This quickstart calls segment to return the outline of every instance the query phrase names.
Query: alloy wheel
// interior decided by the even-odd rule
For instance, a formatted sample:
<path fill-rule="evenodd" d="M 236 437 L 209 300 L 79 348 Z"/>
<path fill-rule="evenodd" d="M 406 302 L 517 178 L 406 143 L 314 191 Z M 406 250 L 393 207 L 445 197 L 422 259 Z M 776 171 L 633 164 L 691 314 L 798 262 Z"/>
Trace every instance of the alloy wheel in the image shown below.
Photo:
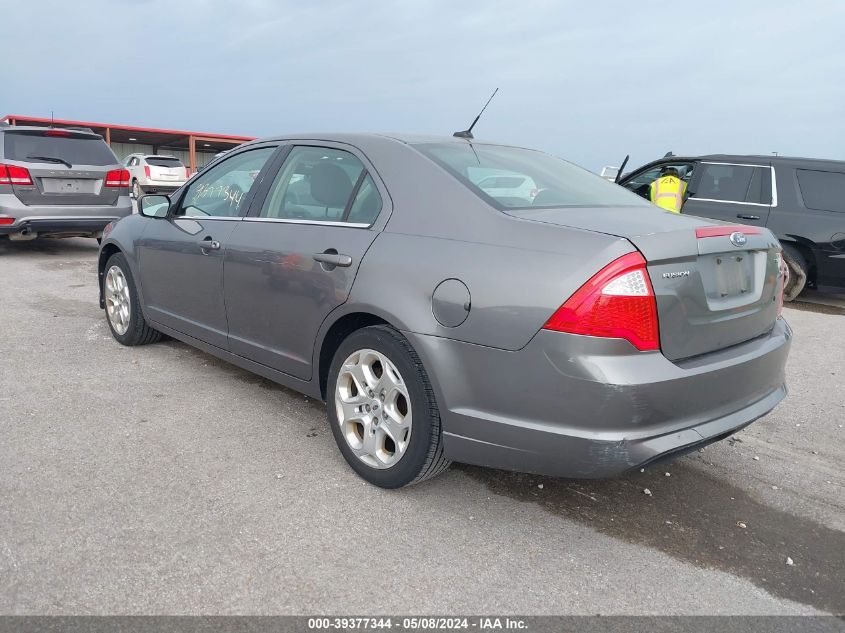
<path fill-rule="evenodd" d="M 128 329 L 131 313 L 131 303 L 128 284 L 125 275 L 119 266 L 110 266 L 105 278 L 105 301 L 107 314 L 110 324 L 118 335 L 124 335 Z"/>
<path fill-rule="evenodd" d="M 341 433 L 352 452 L 364 463 L 372 468 L 383 469 L 393 467 L 404 455 L 411 437 L 412 417 L 410 398 L 405 382 L 393 362 L 385 355 L 372 349 L 362 349 L 351 354 L 341 365 L 335 389 L 335 405 Z"/>

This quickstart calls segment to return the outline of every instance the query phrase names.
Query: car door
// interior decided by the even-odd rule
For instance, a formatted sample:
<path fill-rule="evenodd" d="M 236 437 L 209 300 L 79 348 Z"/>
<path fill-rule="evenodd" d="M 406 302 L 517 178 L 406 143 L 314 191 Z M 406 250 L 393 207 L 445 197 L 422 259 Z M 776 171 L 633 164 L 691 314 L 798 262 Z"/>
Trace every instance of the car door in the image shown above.
<path fill-rule="evenodd" d="M 227 345 L 227 325 L 222 286 L 223 259 L 229 237 L 247 209 L 263 174 L 262 170 L 278 147 L 274 144 L 240 151 L 191 182 L 174 200 L 168 218 L 150 220 L 138 244 L 140 277 L 144 303 L 150 319 L 183 333 L 224 349 Z"/>
<path fill-rule="evenodd" d="M 764 164 L 747 164 L 706 161 L 701 161 L 689 185 L 689 196 L 682 208 L 682 214 L 753 225 L 766 226 L 770 209 L 775 199 L 771 166 Z"/>
<path fill-rule="evenodd" d="M 280 371 L 306 380 L 311 377 L 313 352 L 317 331 L 328 314 L 347 299 L 361 260 L 383 224 L 389 197 L 364 155 L 349 146 L 322 142 L 318 145 L 298 144 L 290 147 L 284 156 L 280 156 L 272 177 L 267 177 L 246 218 L 235 227 L 225 254 L 224 291 L 229 328 L 229 348 L 233 352 Z"/>

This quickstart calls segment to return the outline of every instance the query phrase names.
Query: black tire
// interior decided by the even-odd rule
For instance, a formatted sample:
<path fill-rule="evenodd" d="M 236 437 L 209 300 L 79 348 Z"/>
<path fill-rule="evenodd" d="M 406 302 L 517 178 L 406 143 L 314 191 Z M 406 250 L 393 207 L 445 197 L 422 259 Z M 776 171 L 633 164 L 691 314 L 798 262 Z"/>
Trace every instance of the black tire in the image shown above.
<path fill-rule="evenodd" d="M 336 352 L 330 368 L 327 387 L 327 404 L 328 420 L 337 444 L 347 462 L 357 474 L 370 483 L 383 488 L 393 489 L 417 483 L 436 476 L 448 468 L 450 461 L 444 458 L 440 417 L 433 389 L 421 360 L 406 338 L 390 326 L 371 326 L 356 331 L 343 341 Z M 367 465 L 354 454 L 343 435 L 335 405 L 335 396 L 341 365 L 354 352 L 369 348 L 385 355 L 395 365 L 402 377 L 409 396 L 413 419 L 410 436 L 405 454 L 392 467 L 380 469 Z"/>
<path fill-rule="evenodd" d="M 157 342 L 163 338 L 162 334 L 149 326 L 145 319 L 141 310 L 140 303 L 134 279 L 126 259 L 122 253 L 116 253 L 108 259 L 104 271 L 105 275 L 114 266 L 119 267 L 127 283 L 130 301 L 130 319 L 125 333 L 119 335 L 106 313 L 106 319 L 113 336 L 122 345 L 131 346 L 144 345 Z"/>
<path fill-rule="evenodd" d="M 804 257 L 797 249 L 788 245 L 783 245 L 783 254 L 784 260 L 789 269 L 789 279 L 786 287 L 784 291 L 784 302 L 790 302 L 796 299 L 804 289 L 807 282 L 808 270 L 808 266 Z"/>
<path fill-rule="evenodd" d="M 144 190 L 140 185 L 137 180 L 134 180 L 132 184 L 132 192 L 137 202 L 140 197 L 144 195 Z"/>

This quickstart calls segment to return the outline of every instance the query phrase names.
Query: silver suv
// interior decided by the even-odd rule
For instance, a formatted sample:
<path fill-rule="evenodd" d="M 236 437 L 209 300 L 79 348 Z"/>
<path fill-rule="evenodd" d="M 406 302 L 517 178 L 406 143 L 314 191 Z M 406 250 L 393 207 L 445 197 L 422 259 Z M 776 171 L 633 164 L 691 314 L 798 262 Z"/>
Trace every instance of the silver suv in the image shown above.
<path fill-rule="evenodd" d="M 0 236 L 7 235 L 14 240 L 34 239 L 37 235 L 64 237 L 78 236 L 100 238 L 105 225 L 132 213 L 131 201 L 128 195 L 129 176 L 103 138 L 89 130 L 20 126 L 0 126 Z"/>
<path fill-rule="evenodd" d="M 149 155 L 136 153 L 128 156 L 124 160 L 124 164 L 130 173 L 130 181 L 132 192 L 136 199 L 146 193 L 163 192 L 168 193 L 174 191 L 185 183 L 189 177 L 188 169 L 178 158 L 166 155 Z"/>

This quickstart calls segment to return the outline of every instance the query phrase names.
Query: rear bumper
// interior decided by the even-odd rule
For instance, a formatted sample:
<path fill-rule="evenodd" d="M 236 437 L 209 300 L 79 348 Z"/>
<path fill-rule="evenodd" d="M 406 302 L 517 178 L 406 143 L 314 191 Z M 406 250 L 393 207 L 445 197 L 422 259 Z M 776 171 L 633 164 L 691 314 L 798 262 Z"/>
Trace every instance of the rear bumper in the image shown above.
<path fill-rule="evenodd" d="M 613 477 L 633 468 L 727 437 L 772 410 L 786 396 L 784 369 L 792 335 L 788 325 L 780 318 L 769 334 L 736 346 L 682 363 L 674 363 L 656 352 L 638 353 L 626 342 L 542 331 L 522 350 L 510 352 L 433 337 L 408 334 L 434 380 L 443 423 L 445 455 L 455 461 L 518 471 L 577 478 Z"/>
<path fill-rule="evenodd" d="M 132 214 L 132 203 L 128 195 L 119 196 L 116 205 L 90 206 L 73 205 L 51 206 L 23 205 L 14 195 L 0 196 L 0 216 L 14 218 L 14 223 L 9 225 L 0 225 L 0 235 L 10 235 L 26 233 L 75 234 L 100 232 L 110 221 L 115 221 Z"/>
<path fill-rule="evenodd" d="M 138 182 L 145 192 L 170 192 L 174 191 L 183 185 L 186 181 L 170 181 L 148 180 L 139 180 Z"/>
<path fill-rule="evenodd" d="M 0 225 L 0 235 L 5 235 L 26 233 L 37 234 L 89 234 L 100 233 L 109 222 L 118 220 L 120 217 L 107 218 L 101 217 L 93 218 L 75 218 L 71 219 L 55 218 L 26 219 L 10 226 Z"/>

